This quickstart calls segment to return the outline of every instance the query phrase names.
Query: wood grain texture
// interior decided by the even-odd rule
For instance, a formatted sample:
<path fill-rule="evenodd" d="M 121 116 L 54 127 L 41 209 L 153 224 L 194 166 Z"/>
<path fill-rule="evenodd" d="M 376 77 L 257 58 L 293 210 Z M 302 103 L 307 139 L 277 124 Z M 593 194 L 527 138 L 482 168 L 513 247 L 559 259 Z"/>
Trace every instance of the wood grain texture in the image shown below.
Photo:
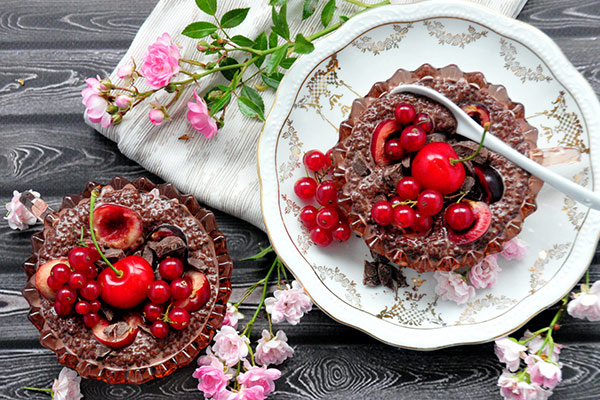
<path fill-rule="evenodd" d="M 10 200 L 12 190 L 37 189 L 56 208 L 64 194 L 80 192 L 89 179 L 106 182 L 116 174 L 132 179 L 145 175 L 156 182 L 160 180 L 120 153 L 116 145 L 83 124 L 80 92 L 88 76 L 103 75 L 111 71 L 125 51 L 145 17 L 151 12 L 156 0 L 139 0 L 117 4 L 113 1 L 55 0 L 5 0 L 0 3 L 0 182 L 0 204 Z M 297 326 L 280 325 L 297 352 L 284 366 L 273 399 L 484 399 L 499 398 L 496 382 L 501 370 L 490 344 L 460 347 L 425 353 L 391 348 L 354 329 L 339 324 L 315 308 Z M 0 382 L 0 399 L 46 399 L 50 397 L 23 391 L 23 385 L 49 387 L 61 368 L 53 354 L 39 345 L 39 332 L 26 319 L 28 308 L 19 292 L 26 282 L 21 265 L 31 252 L 29 238 L 32 232 L 11 231 L 5 223 L 0 223 Z M 519 18 L 540 28 L 554 39 L 567 57 L 592 85 L 600 94 L 600 0 L 529 0 Z M 596 399 L 600 397 L 600 324 L 566 318 L 556 340 L 565 345 L 562 355 L 564 380 L 556 390 L 553 399 Z M 261 270 L 269 266 L 270 259 L 253 262 L 240 261 L 268 243 L 267 235 L 250 225 L 226 214 L 216 212 L 219 228 L 227 235 L 230 254 L 234 260 L 233 299 L 239 298 L 246 288 L 261 277 Z M 194 367 L 189 365 L 169 377 L 142 385 L 111 385 L 89 380 L 81 384 L 86 399 L 198 399 L 197 382 L 191 375 Z M 540 314 L 526 325 L 530 330 L 545 326 L 556 310 L 555 306 Z M 600 253 L 597 249 L 591 268 L 591 281 L 600 280 Z M 241 309 L 248 315 L 258 299 L 254 296 Z M 267 323 L 262 317 L 256 325 L 254 340 Z M 24 79 L 25 87 L 18 84 L 16 79 Z"/>

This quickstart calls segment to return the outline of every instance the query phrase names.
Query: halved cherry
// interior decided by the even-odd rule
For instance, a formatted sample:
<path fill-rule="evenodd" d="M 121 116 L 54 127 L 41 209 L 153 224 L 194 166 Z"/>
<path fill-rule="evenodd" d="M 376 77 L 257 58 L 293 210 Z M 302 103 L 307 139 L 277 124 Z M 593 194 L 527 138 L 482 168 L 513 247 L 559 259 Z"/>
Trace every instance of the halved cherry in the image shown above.
<path fill-rule="evenodd" d="M 448 238 L 457 245 L 463 245 L 471 243 L 480 238 L 487 232 L 491 224 L 491 213 L 487 204 L 483 202 L 477 202 L 469 200 L 463 200 L 468 203 L 473 213 L 474 221 L 471 227 L 465 231 L 455 231 L 451 229 L 448 229 Z"/>
<path fill-rule="evenodd" d="M 35 274 L 35 285 L 44 298 L 50 300 L 54 300 L 56 297 L 56 290 L 51 289 L 48 285 L 48 279 L 51 275 L 52 268 L 58 264 L 66 264 L 68 267 L 68 260 L 63 258 L 49 261 L 40 266 L 37 270 Z"/>
<path fill-rule="evenodd" d="M 490 123 L 489 113 L 486 108 L 480 105 L 474 104 L 469 104 L 467 105 L 463 105 L 461 108 L 479 124 L 483 127 L 486 123 Z"/>
<path fill-rule="evenodd" d="M 93 213 L 94 227 L 94 231 L 99 241 L 112 248 L 127 249 L 137 242 L 142 235 L 143 231 L 143 223 L 142 218 L 139 213 L 132 209 L 121 205 L 111 204 L 105 204 L 96 208 Z"/>
<path fill-rule="evenodd" d="M 117 336 L 109 336 L 105 330 L 110 325 L 108 321 L 102 318 L 93 326 L 92 331 L 97 340 L 108 347 L 115 349 L 123 348 L 133 343 L 139 331 L 138 326 L 144 322 L 138 314 L 132 314 L 124 317 L 125 321 L 128 325 L 128 329 L 122 332 L 115 332 Z"/>
<path fill-rule="evenodd" d="M 483 201 L 489 204 L 499 201 L 502 197 L 504 192 L 504 186 L 502 177 L 492 166 L 484 165 L 474 164 L 474 170 L 478 181 L 483 190 L 482 191 L 484 195 Z"/>
<path fill-rule="evenodd" d="M 183 308 L 189 312 L 193 312 L 199 310 L 207 303 L 210 298 L 210 285 L 204 273 L 196 271 L 187 271 L 184 277 L 191 282 L 192 292 L 189 297 L 181 300 L 174 301 L 173 306 L 179 308 Z"/>
<path fill-rule="evenodd" d="M 385 149 L 386 143 L 389 138 L 401 128 L 401 125 L 395 120 L 385 120 L 378 124 L 371 138 L 371 152 L 373 159 L 377 165 L 383 166 L 389 164 L 391 161 L 390 157 L 386 154 Z"/>

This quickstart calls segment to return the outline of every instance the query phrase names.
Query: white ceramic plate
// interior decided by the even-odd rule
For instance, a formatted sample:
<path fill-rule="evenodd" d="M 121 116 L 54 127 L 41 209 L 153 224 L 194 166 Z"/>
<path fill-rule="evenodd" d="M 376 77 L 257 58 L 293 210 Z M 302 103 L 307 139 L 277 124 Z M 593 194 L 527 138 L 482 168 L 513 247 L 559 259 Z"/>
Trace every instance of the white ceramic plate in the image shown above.
<path fill-rule="evenodd" d="M 364 287 L 362 281 L 364 260 L 370 257 L 367 247 L 359 237 L 324 249 L 313 245 L 298 221 L 298 212 L 305 205 L 293 192 L 293 183 L 305 173 L 300 163 L 303 152 L 315 148 L 325 151 L 337 143 L 339 123 L 346 118 L 353 100 L 365 95 L 374 82 L 386 80 L 399 68 L 413 70 L 426 62 L 438 68 L 454 63 L 464 71 L 482 71 L 489 82 L 506 86 L 510 99 L 524 104 L 528 121 L 539 129 L 538 148 L 566 145 L 577 147 L 582 152 L 581 163 L 554 167 L 556 171 L 590 188 L 598 187 L 600 156 L 600 105 L 592 89 L 549 38 L 531 26 L 499 15 L 486 8 L 465 2 L 431 1 L 408 6 L 387 6 L 367 12 L 348 22 L 336 32 L 318 42 L 314 52 L 301 58 L 285 76 L 259 142 L 258 161 L 262 192 L 262 211 L 271 242 L 278 253 L 320 308 L 337 321 L 355 327 L 390 345 L 416 349 L 434 349 L 454 345 L 490 341 L 517 329 L 539 312 L 555 303 L 576 284 L 590 263 L 600 233 L 600 214 L 589 210 L 546 185 L 538 196 L 538 210 L 525 221 L 520 237 L 530 244 L 528 256 L 520 262 L 499 259 L 502 271 L 495 287 L 478 291 L 476 298 L 461 306 L 436 298 L 432 274 L 418 274 L 408 269 L 404 270 L 410 286 L 395 293 L 389 289 Z"/>

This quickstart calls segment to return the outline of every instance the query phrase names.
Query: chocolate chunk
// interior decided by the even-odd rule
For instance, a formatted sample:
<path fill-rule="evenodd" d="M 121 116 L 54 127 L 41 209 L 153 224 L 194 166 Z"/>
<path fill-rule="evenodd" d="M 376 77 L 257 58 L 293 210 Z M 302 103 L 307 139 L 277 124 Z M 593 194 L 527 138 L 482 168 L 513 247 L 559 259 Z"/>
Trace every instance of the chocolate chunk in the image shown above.
<path fill-rule="evenodd" d="M 438 142 L 445 142 L 447 139 L 446 135 L 445 135 L 441 133 L 433 133 L 428 135 L 427 136 L 427 143 Z"/>
<path fill-rule="evenodd" d="M 125 257 L 125 254 L 123 250 L 119 249 L 111 248 L 107 248 L 109 249 L 103 250 L 103 253 L 108 260 L 112 262 L 116 262 L 120 259 Z"/>
<path fill-rule="evenodd" d="M 142 323 L 137 325 L 142 332 L 152 335 L 150 326 L 144 323 Z"/>
<path fill-rule="evenodd" d="M 108 347 L 104 345 L 99 343 L 94 349 L 94 359 L 99 360 L 104 359 L 112 350 Z"/>
<path fill-rule="evenodd" d="M 209 270 L 208 269 L 207 265 L 201 260 L 197 258 L 188 258 L 188 265 L 189 265 L 193 268 L 201 272 L 205 273 Z"/>
<path fill-rule="evenodd" d="M 395 190 L 396 186 L 398 182 L 403 176 L 402 172 L 403 164 L 395 164 L 390 166 L 383 171 L 383 179 L 384 183 Z"/>
<path fill-rule="evenodd" d="M 472 141 L 462 141 L 453 145 L 453 147 L 459 156 L 461 158 L 465 158 L 470 156 L 475 153 L 479 145 L 479 144 Z M 486 162 L 489 156 L 489 152 L 487 148 L 482 147 L 479 153 L 473 160 L 473 162 L 480 163 Z"/>
<path fill-rule="evenodd" d="M 109 308 L 105 307 L 101 307 L 100 310 L 105 316 L 108 321 L 113 321 L 115 314 L 113 310 Z"/>
<path fill-rule="evenodd" d="M 463 193 L 467 192 L 471 190 L 475 184 L 475 179 L 471 176 L 466 176 L 464 181 L 463 184 L 459 190 L 459 192 L 463 192 Z"/>
<path fill-rule="evenodd" d="M 394 268 L 388 264 L 382 264 L 377 264 L 378 271 L 378 276 L 380 281 L 382 285 L 391 289 L 394 289 L 393 270 Z"/>
<path fill-rule="evenodd" d="M 176 254 L 180 253 L 186 249 L 186 245 L 184 241 L 180 238 L 176 236 L 170 236 L 163 239 L 154 246 L 155 248 L 156 256 L 161 259 L 167 256 L 176 256 Z"/>
<path fill-rule="evenodd" d="M 364 266 L 363 285 L 374 287 L 379 286 L 380 282 L 377 271 L 377 263 L 364 260 Z"/>
<path fill-rule="evenodd" d="M 362 159 L 358 158 L 357 158 L 352 165 L 352 167 L 356 173 L 360 176 L 366 176 L 370 175 L 371 172 L 366 165 Z"/>
<path fill-rule="evenodd" d="M 150 265 L 153 265 L 154 259 L 154 251 L 146 245 L 142 250 L 141 253 L 141 257 L 145 259 Z"/>
<path fill-rule="evenodd" d="M 115 323 L 108 326 L 104 329 L 104 332 L 108 337 L 119 338 L 125 335 L 130 329 L 129 325 L 125 322 L 124 321 L 120 321 L 120 322 Z"/>
<path fill-rule="evenodd" d="M 396 282 L 397 286 L 402 288 L 407 287 L 409 286 L 406 280 L 406 278 L 402 272 L 400 268 L 393 268 L 392 273 L 393 280 Z"/>
<path fill-rule="evenodd" d="M 389 260 L 384 256 L 380 254 L 371 252 L 373 253 L 370 254 L 373 256 L 375 264 L 376 263 L 382 263 L 384 264 L 389 263 Z"/>
<path fill-rule="evenodd" d="M 407 153 L 408 154 L 404 155 L 401 161 L 401 164 L 404 168 L 409 169 L 410 169 L 411 165 L 411 155 Z"/>

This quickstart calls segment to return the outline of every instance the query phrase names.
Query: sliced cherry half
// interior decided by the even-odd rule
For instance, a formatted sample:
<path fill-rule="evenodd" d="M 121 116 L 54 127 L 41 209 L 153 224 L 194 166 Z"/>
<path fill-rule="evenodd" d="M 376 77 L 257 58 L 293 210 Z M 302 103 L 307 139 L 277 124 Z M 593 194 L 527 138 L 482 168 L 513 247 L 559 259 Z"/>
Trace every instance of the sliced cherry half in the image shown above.
<path fill-rule="evenodd" d="M 185 275 L 186 280 L 191 281 L 192 293 L 188 298 L 174 301 L 173 307 L 182 308 L 189 312 L 193 312 L 199 310 L 207 303 L 210 298 L 210 284 L 204 273 L 196 271 L 188 271 Z"/>
<path fill-rule="evenodd" d="M 56 297 L 56 290 L 53 290 L 48 284 L 48 279 L 51 275 L 52 269 L 54 266 L 62 263 L 63 264 L 69 265 L 67 259 L 55 259 L 57 260 L 52 260 L 45 263 L 38 268 L 35 274 L 35 285 L 44 298 L 50 300 L 54 300 Z"/>
<path fill-rule="evenodd" d="M 486 123 L 490 123 L 489 113 L 486 108 L 480 105 L 474 104 L 469 104 L 467 105 L 463 105 L 461 108 L 479 124 L 483 127 Z"/>
<path fill-rule="evenodd" d="M 139 331 L 138 326 L 143 323 L 141 316 L 137 315 L 129 315 L 125 317 L 125 321 L 118 322 L 110 325 L 107 320 L 102 318 L 93 326 L 92 331 L 97 340 L 108 347 L 113 349 L 117 349 L 125 347 L 133 343 Z"/>
<path fill-rule="evenodd" d="M 95 209 L 93 213 L 94 227 L 95 234 L 99 241 L 110 247 L 120 249 L 126 249 L 135 244 L 142 235 L 143 231 L 143 225 L 142 218 L 137 212 L 130 208 L 121 205 L 111 204 L 105 204 Z"/>
<path fill-rule="evenodd" d="M 503 179 L 496 169 L 487 165 L 474 164 L 474 171 L 484 196 L 483 201 L 489 204 L 499 201 L 502 197 L 504 193 L 504 188 Z"/>
<path fill-rule="evenodd" d="M 401 125 L 395 120 L 383 120 L 376 128 L 371 139 L 371 151 L 373 159 L 377 165 L 383 166 L 389 164 L 392 160 L 386 153 L 385 149 L 387 140 L 394 134 L 401 129 Z"/>
<path fill-rule="evenodd" d="M 471 226 L 471 227 L 463 231 L 455 231 L 449 228 L 448 229 L 448 238 L 457 245 L 463 245 L 471 243 L 482 237 L 488 230 L 491 224 L 491 212 L 487 204 L 483 202 L 479 202 L 468 200 L 464 200 L 470 206 L 473 213 L 474 221 Z"/>

